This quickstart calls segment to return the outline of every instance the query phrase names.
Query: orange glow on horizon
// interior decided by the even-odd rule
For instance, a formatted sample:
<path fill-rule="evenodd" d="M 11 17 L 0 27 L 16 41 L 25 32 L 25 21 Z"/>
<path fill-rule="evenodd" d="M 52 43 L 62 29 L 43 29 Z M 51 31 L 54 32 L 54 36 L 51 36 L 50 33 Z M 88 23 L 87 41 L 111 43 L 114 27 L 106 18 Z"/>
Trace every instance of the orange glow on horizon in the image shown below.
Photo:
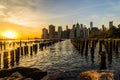
<path fill-rule="evenodd" d="M 13 39 L 17 39 L 18 38 L 18 34 L 14 31 L 9 31 L 11 30 L 7 31 L 4 31 L 2 34 L 3 38 Z"/>

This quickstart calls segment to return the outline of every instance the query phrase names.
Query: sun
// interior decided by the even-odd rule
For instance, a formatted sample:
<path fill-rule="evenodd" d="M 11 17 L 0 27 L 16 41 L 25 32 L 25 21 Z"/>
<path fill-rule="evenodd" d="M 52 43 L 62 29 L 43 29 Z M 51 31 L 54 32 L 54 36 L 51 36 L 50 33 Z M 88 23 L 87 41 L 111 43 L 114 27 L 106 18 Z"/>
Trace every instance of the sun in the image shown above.
<path fill-rule="evenodd" d="M 5 38 L 12 39 L 16 39 L 17 37 L 17 33 L 14 31 L 6 31 L 2 33 L 2 36 Z"/>

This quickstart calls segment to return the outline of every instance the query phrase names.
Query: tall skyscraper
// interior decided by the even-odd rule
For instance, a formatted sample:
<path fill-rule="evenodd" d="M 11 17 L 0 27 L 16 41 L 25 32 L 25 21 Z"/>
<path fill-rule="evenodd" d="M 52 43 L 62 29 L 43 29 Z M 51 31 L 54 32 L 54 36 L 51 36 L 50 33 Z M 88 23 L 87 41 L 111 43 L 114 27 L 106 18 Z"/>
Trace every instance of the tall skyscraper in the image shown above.
<path fill-rule="evenodd" d="M 74 39 L 76 36 L 76 30 L 75 23 L 72 27 L 74 34 Z"/>
<path fill-rule="evenodd" d="M 91 20 L 90 25 L 90 31 L 93 27 L 93 22 Z"/>
<path fill-rule="evenodd" d="M 66 30 L 68 30 L 68 24 L 66 27 Z"/>
<path fill-rule="evenodd" d="M 80 24 L 80 28 L 83 29 L 83 24 Z"/>
<path fill-rule="evenodd" d="M 70 31 L 69 37 L 70 39 L 74 39 L 75 38 L 74 34 L 74 30 L 72 28 Z"/>
<path fill-rule="evenodd" d="M 109 23 L 109 27 L 110 29 L 113 25 L 113 21 L 110 21 Z"/>
<path fill-rule="evenodd" d="M 58 29 L 58 38 L 61 39 L 62 37 L 62 26 L 59 26 Z"/>
<path fill-rule="evenodd" d="M 80 38 L 80 26 L 78 22 L 76 25 L 76 37 L 77 39 Z"/>
<path fill-rule="evenodd" d="M 69 37 L 70 30 L 68 28 L 68 24 L 66 27 L 66 39 L 70 38 Z"/>
<path fill-rule="evenodd" d="M 45 28 L 44 27 L 42 31 L 43 35 L 43 39 L 48 39 L 48 30 Z"/>
<path fill-rule="evenodd" d="M 55 37 L 55 26 L 53 25 L 49 25 L 49 39 L 54 39 Z"/>

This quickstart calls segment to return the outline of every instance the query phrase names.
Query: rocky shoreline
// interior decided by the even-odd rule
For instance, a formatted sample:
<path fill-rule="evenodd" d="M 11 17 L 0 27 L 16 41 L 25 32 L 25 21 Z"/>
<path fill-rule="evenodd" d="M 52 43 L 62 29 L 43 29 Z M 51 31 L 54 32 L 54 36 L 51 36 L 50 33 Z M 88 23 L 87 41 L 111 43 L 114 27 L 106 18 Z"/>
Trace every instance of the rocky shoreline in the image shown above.
<path fill-rule="evenodd" d="M 93 70 L 82 72 L 78 74 L 78 73 L 68 71 L 62 72 L 56 72 L 48 73 L 47 71 L 43 71 L 36 68 L 21 67 L 17 67 L 17 68 L 10 69 L 6 69 L 0 70 L 0 80 L 120 80 L 119 76 L 120 78 L 120 76 L 118 72 L 111 70 Z"/>

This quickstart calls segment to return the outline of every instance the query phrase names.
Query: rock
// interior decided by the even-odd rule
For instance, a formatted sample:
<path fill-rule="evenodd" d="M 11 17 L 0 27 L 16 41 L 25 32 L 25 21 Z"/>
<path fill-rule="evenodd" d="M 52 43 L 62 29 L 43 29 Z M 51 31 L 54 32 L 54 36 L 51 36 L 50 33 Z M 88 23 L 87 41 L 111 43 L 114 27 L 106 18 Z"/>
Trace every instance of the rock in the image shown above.
<path fill-rule="evenodd" d="M 3 77 L 5 78 L 0 78 L 0 80 L 22 80 L 24 79 L 12 77 Z"/>
<path fill-rule="evenodd" d="M 92 71 L 88 71 L 80 73 L 80 80 L 98 80 L 98 75 L 99 75 L 97 71 L 93 70 Z"/>
<path fill-rule="evenodd" d="M 114 80 L 114 76 L 113 71 L 109 70 L 102 70 L 98 71 L 92 70 L 93 71 L 88 71 L 80 73 L 80 80 Z"/>
<path fill-rule="evenodd" d="M 9 71 L 13 72 L 11 73 L 18 72 L 24 76 L 27 76 L 27 74 L 35 71 L 42 71 L 36 68 L 32 68 L 24 67 L 16 67 L 18 68 L 14 68 Z"/>
<path fill-rule="evenodd" d="M 0 70 L 0 78 L 7 77 L 11 75 L 13 73 L 9 70 Z"/>
<path fill-rule="evenodd" d="M 0 78 L 9 77 L 9 78 L 12 77 L 17 77 L 21 78 L 25 77 L 30 78 L 28 77 L 33 78 L 36 80 L 40 79 L 47 75 L 47 72 L 44 72 L 36 68 L 32 68 L 22 67 L 18 67 L 16 68 L 6 70 L 8 69 L 2 70 L 0 70 Z"/>
<path fill-rule="evenodd" d="M 18 72 L 16 72 L 12 73 L 13 74 L 9 77 L 21 78 L 24 78 L 23 75 Z"/>
<path fill-rule="evenodd" d="M 79 80 L 76 73 L 72 72 L 55 72 L 50 74 L 49 74 L 42 79 L 40 80 Z"/>
<path fill-rule="evenodd" d="M 35 80 L 39 80 L 43 78 L 43 77 L 47 75 L 47 72 L 37 71 L 33 71 L 35 72 L 30 72 L 25 76 L 31 78 Z"/>
<path fill-rule="evenodd" d="M 99 80 L 114 80 L 114 76 L 113 71 L 109 70 L 102 70 L 104 71 L 99 71 Z"/>
<path fill-rule="evenodd" d="M 26 78 L 23 80 L 34 80 L 31 78 Z"/>

